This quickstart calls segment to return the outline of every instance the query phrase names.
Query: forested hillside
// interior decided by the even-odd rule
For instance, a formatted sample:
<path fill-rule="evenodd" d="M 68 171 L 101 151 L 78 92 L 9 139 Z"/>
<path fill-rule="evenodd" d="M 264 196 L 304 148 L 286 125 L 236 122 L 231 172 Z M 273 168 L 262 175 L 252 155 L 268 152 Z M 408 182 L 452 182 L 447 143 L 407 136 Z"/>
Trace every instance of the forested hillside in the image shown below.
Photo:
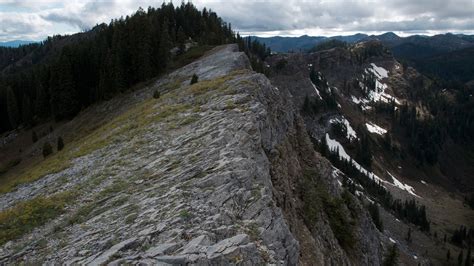
<path fill-rule="evenodd" d="M 200 45 L 215 45 L 237 41 L 230 24 L 226 23 L 212 11 L 205 9 L 201 11 L 188 2 L 176 7 L 170 3 L 157 8 L 139 9 L 135 14 L 111 21 L 108 25 L 98 25 L 91 31 L 70 36 L 53 36 L 39 44 L 26 45 L 19 48 L 0 48 L 0 132 L 14 128 L 21 124 L 30 125 L 36 121 L 52 116 L 57 119 L 71 118 L 84 108 L 96 102 L 108 99 L 138 83 L 145 81 L 162 73 L 172 64 L 173 56 L 184 52 L 186 43 L 196 43 Z"/>

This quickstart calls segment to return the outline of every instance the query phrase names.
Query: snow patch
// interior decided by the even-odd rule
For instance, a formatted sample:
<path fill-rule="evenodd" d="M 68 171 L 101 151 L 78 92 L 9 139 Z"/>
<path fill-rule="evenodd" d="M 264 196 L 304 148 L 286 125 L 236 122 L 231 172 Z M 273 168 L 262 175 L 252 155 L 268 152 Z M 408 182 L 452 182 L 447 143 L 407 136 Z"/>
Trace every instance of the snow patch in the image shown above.
<path fill-rule="evenodd" d="M 311 82 L 312 85 L 316 93 L 321 100 L 323 99 L 321 96 L 319 91 L 313 82 Z"/>
<path fill-rule="evenodd" d="M 389 240 L 393 243 L 394 243 L 394 244 L 398 242 L 396 241 L 390 237 L 389 236 Z"/>
<path fill-rule="evenodd" d="M 427 182 L 426 182 L 422 180 L 420 182 L 425 185 L 427 185 Z"/>
<path fill-rule="evenodd" d="M 336 152 L 337 151 L 339 155 L 339 157 L 348 161 L 352 162 L 353 165 L 362 173 L 367 176 L 371 179 L 377 182 L 381 185 L 384 183 L 390 184 L 392 184 L 382 179 L 373 173 L 368 171 L 360 165 L 360 164 L 353 160 L 351 158 L 346 152 L 341 144 L 336 140 L 331 139 L 327 133 L 326 134 L 326 141 L 330 151 Z"/>
<path fill-rule="evenodd" d="M 373 68 L 369 68 L 367 69 L 373 73 L 373 74 L 377 76 L 378 79 L 387 78 L 388 76 L 388 71 L 382 67 L 379 67 L 373 63 L 371 63 L 371 67 Z"/>
<path fill-rule="evenodd" d="M 349 122 L 346 118 L 342 117 L 343 118 L 333 118 L 329 120 L 329 123 L 333 124 L 334 123 L 343 123 L 345 126 L 347 130 L 347 134 L 346 138 L 350 140 L 354 139 L 358 139 L 356 132 L 351 126 Z"/>
<path fill-rule="evenodd" d="M 410 194 L 416 197 L 422 198 L 416 194 L 414 188 L 408 185 L 409 184 L 404 184 L 394 177 L 391 173 L 387 172 L 393 180 L 393 183 L 391 183 L 382 179 L 372 172 L 370 172 L 363 167 L 358 163 L 351 158 L 344 149 L 342 145 L 335 139 L 331 139 L 328 133 L 326 133 L 326 142 L 330 151 L 338 153 L 340 159 L 344 159 L 352 163 L 360 172 L 376 182 L 378 182 L 381 186 L 387 188 L 382 184 L 388 184 L 390 185 L 406 191 Z"/>
<path fill-rule="evenodd" d="M 373 123 L 369 122 L 370 123 L 366 123 L 366 126 L 369 132 L 377 134 L 382 135 L 388 132 L 386 130 L 379 126 Z"/>
<path fill-rule="evenodd" d="M 396 178 L 389 172 L 387 171 L 388 175 L 389 174 L 393 181 L 393 186 L 394 186 L 406 191 L 412 195 L 417 197 L 421 197 L 416 194 L 415 195 L 415 191 L 413 187 L 407 184 L 405 184 L 401 182 Z"/>

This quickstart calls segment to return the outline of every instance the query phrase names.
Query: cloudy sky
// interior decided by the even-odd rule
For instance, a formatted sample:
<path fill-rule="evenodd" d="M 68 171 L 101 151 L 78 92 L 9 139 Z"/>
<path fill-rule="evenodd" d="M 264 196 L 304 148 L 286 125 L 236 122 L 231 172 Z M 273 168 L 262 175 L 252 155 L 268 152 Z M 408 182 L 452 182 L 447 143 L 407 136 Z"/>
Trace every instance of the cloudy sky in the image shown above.
<path fill-rule="evenodd" d="M 286 36 L 315 35 L 346 35 L 361 32 L 370 34 L 391 31 L 401 35 L 424 34 L 429 35 L 448 32 L 474 34 L 474 0 L 334 0 L 210 0 L 194 0 L 193 3 L 199 8 L 208 7 L 215 11 L 244 35 L 250 34 L 264 36 L 282 35 Z M 47 35 L 73 33 L 91 28 L 98 23 L 111 21 L 110 19 L 131 14 L 140 7 L 159 6 L 162 0 L 72 0 L 67 1 L 47 0 L 0 0 L 0 41 L 15 40 L 43 40 Z M 182 2 L 174 0 L 175 5 Z"/>

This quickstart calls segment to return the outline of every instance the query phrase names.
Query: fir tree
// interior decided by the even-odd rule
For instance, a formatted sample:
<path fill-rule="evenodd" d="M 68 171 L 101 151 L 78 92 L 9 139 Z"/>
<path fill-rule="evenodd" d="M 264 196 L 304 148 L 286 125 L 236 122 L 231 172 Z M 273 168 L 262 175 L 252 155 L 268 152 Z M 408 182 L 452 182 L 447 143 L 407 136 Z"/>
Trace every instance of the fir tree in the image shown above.
<path fill-rule="evenodd" d="M 395 243 L 394 245 L 390 247 L 383 261 L 383 266 L 393 266 L 397 265 L 398 259 L 398 249 Z"/>
<path fill-rule="evenodd" d="M 465 266 L 472 266 L 471 250 L 471 246 L 469 245 L 468 251 L 466 255 L 465 264 Z"/>
<path fill-rule="evenodd" d="M 383 226 L 382 221 L 380 217 L 379 209 L 376 203 L 370 203 L 368 209 L 374 223 L 379 231 L 382 232 L 383 230 Z"/>
<path fill-rule="evenodd" d="M 7 108 L 8 116 L 10 123 L 10 124 L 13 129 L 17 128 L 19 123 L 20 117 L 17 99 L 11 87 L 7 87 Z"/>
<path fill-rule="evenodd" d="M 26 95 L 23 96 L 22 111 L 22 120 L 26 125 L 31 126 L 33 121 L 31 106 L 31 102 L 28 96 Z"/>
<path fill-rule="evenodd" d="M 32 139 L 33 143 L 36 143 L 38 141 L 38 137 L 36 131 L 33 130 L 32 135 Z"/>
<path fill-rule="evenodd" d="M 57 119 L 72 118 L 79 110 L 79 105 L 77 92 L 75 88 L 74 77 L 73 78 L 72 68 L 68 53 L 68 50 L 63 50 L 58 62 L 54 66 L 53 71 L 51 77 L 51 90 L 52 92 L 51 101 L 53 113 Z"/>
<path fill-rule="evenodd" d="M 190 82 L 191 85 L 197 83 L 198 81 L 198 76 L 195 74 L 193 74 Z"/>
<path fill-rule="evenodd" d="M 64 148 L 64 142 L 62 138 L 62 137 L 59 136 L 57 140 L 57 150 L 60 151 Z"/>
<path fill-rule="evenodd" d="M 185 45 L 186 40 L 186 36 L 184 32 L 182 27 L 179 27 L 177 34 L 177 40 L 179 51 L 178 49 L 178 54 L 182 54 L 184 53 L 186 48 Z"/>
<path fill-rule="evenodd" d="M 410 227 L 409 227 L 407 232 L 406 241 L 409 243 L 411 243 L 412 239 L 411 234 L 412 232 Z"/>
<path fill-rule="evenodd" d="M 34 109 L 34 113 L 39 117 L 46 117 L 50 114 L 49 109 L 49 102 L 47 94 L 44 88 L 39 81 L 37 81 L 36 88 L 36 96 Z"/>
<path fill-rule="evenodd" d="M 53 149 L 51 145 L 47 140 L 43 145 L 42 153 L 44 158 L 45 158 L 51 154 L 53 153 Z"/>

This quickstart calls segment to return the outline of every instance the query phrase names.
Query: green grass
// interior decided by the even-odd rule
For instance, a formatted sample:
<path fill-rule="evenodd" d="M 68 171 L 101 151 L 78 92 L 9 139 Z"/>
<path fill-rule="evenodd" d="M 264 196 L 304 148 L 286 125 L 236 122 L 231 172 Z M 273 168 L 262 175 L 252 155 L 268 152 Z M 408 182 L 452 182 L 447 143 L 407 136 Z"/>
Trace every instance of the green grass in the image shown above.
<path fill-rule="evenodd" d="M 71 200 L 74 196 L 74 194 L 69 192 L 63 192 L 50 197 L 38 197 L 18 204 L 10 208 L 0 212 L 0 246 L 7 242 L 18 238 L 31 231 L 35 228 L 44 224 L 48 221 L 65 212 L 64 208 L 67 202 Z"/>

